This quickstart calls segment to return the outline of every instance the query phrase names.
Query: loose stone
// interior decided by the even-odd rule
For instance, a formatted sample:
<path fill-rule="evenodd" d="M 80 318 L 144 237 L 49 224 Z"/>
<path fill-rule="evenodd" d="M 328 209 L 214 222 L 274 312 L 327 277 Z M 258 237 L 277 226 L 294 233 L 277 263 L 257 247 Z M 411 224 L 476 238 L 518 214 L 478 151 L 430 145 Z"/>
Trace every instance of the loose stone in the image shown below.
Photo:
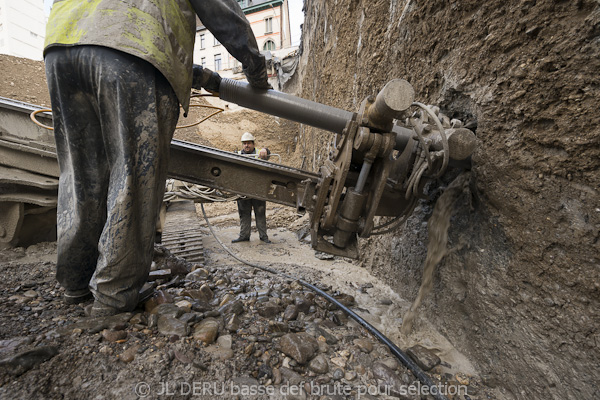
<path fill-rule="evenodd" d="M 119 355 L 119 359 L 124 362 L 126 363 L 130 363 L 134 360 L 140 346 L 139 345 L 135 345 L 129 348 Z"/>
<path fill-rule="evenodd" d="M 231 335 L 221 335 L 217 340 L 217 344 L 222 348 L 227 349 L 231 349 L 233 341 L 233 340 Z"/>
<path fill-rule="evenodd" d="M 342 379 L 344 376 L 344 371 L 340 368 L 338 368 L 333 371 L 333 376 L 332 374 L 333 379 L 337 381 L 338 380 Z"/>
<path fill-rule="evenodd" d="M 206 318 L 195 327 L 193 335 L 194 339 L 199 340 L 207 344 L 213 343 L 217 337 L 219 325 L 218 321 L 213 318 Z"/>
<path fill-rule="evenodd" d="M 361 350 L 364 352 L 369 353 L 373 350 L 373 343 L 367 339 L 358 338 L 360 339 L 354 339 L 354 344 Z"/>
<path fill-rule="evenodd" d="M 112 342 L 116 342 L 123 339 L 127 338 L 127 332 L 125 331 L 118 331 L 106 329 L 104 329 L 101 334 L 103 338 L 107 341 Z"/>
<path fill-rule="evenodd" d="M 292 333 L 284 335 L 281 339 L 279 343 L 282 352 L 295 360 L 300 364 L 304 364 L 312 358 L 312 357 L 318 349 L 318 342 L 311 336 L 303 331 L 299 333 Z"/>
<path fill-rule="evenodd" d="M 170 315 L 160 315 L 158 319 L 158 329 L 161 334 L 168 336 L 176 335 L 179 337 L 186 337 L 189 333 L 189 328 L 188 324 Z"/>
<path fill-rule="evenodd" d="M 309 369 L 318 374 L 324 374 L 328 372 L 329 370 L 327 359 L 323 354 L 319 354 L 309 362 Z"/>
<path fill-rule="evenodd" d="M 258 313 L 263 317 L 267 318 L 271 318 L 275 316 L 281 311 L 280 306 L 274 303 L 274 302 L 269 301 L 265 303 L 261 303 L 257 308 Z"/>
<path fill-rule="evenodd" d="M 431 350 L 424 347 L 420 345 L 416 345 L 407 349 L 407 353 L 423 370 L 428 371 L 437 365 L 441 362 L 440 358 Z"/>

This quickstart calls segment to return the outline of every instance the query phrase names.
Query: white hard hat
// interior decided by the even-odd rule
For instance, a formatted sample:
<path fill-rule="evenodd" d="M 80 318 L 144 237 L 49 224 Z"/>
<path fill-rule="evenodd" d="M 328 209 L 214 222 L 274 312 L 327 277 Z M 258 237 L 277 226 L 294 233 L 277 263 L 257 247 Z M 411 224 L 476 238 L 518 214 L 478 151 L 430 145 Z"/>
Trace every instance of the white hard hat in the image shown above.
<path fill-rule="evenodd" d="M 255 137 L 250 133 L 248 132 L 246 132 L 242 135 L 241 140 L 242 142 L 247 141 L 255 141 Z"/>

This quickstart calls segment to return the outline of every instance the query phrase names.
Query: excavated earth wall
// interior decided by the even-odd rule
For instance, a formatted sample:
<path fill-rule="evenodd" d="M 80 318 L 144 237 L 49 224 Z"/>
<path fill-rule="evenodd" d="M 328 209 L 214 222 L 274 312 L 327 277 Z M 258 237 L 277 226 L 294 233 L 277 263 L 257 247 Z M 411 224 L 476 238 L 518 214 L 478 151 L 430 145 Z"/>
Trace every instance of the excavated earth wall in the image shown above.
<path fill-rule="evenodd" d="M 292 83 L 300 96 L 356 112 L 362 100 L 393 78 L 404 78 L 413 84 L 418 101 L 439 105 L 447 115 L 477 121 L 478 147 L 473 157 L 472 192 L 461 197 L 449 231 L 450 252 L 436 271 L 434 290 L 425 301 L 420 312 L 475 363 L 486 384 L 496 388 L 507 398 L 593 399 L 598 394 L 600 370 L 600 236 L 600 139 L 598 106 L 600 97 L 600 5 L 599 1 L 507 0 L 474 1 L 392 0 L 305 0 L 301 69 L 302 75 Z M 422 201 L 409 221 L 392 234 L 361 241 L 363 265 L 384 279 L 408 300 L 415 298 L 420 283 L 427 239 L 426 222 L 432 211 L 433 201 Z M 303 126 L 296 151 L 303 152 L 305 168 L 317 170 L 330 149 L 331 135 Z M 430 185 L 428 192 L 434 199 L 448 179 Z"/>

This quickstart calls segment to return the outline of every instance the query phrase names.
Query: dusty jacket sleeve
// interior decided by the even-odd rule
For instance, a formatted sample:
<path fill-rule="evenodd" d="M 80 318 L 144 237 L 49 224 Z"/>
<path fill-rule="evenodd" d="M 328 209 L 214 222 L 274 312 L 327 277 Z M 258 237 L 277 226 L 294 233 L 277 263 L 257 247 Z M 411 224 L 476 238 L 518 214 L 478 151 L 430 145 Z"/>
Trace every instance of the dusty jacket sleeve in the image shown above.
<path fill-rule="evenodd" d="M 234 57 L 241 62 L 249 82 L 253 86 L 268 85 L 265 58 L 260 52 L 254 35 L 249 23 L 236 0 L 190 0 L 195 12 L 206 27 L 228 51 Z"/>

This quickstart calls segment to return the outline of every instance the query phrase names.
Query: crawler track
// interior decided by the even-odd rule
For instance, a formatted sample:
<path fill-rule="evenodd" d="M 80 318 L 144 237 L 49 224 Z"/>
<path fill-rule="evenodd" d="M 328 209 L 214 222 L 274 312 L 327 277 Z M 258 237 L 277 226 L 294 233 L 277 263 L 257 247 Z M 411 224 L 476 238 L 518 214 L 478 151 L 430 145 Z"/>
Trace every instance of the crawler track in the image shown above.
<path fill-rule="evenodd" d="M 205 261 L 202 237 L 206 234 L 201 231 L 198 217 L 195 210 L 195 204 L 190 201 L 172 202 L 167 211 L 167 216 L 162 238 L 162 245 L 168 249 L 174 255 L 190 262 L 197 263 L 204 265 Z"/>

